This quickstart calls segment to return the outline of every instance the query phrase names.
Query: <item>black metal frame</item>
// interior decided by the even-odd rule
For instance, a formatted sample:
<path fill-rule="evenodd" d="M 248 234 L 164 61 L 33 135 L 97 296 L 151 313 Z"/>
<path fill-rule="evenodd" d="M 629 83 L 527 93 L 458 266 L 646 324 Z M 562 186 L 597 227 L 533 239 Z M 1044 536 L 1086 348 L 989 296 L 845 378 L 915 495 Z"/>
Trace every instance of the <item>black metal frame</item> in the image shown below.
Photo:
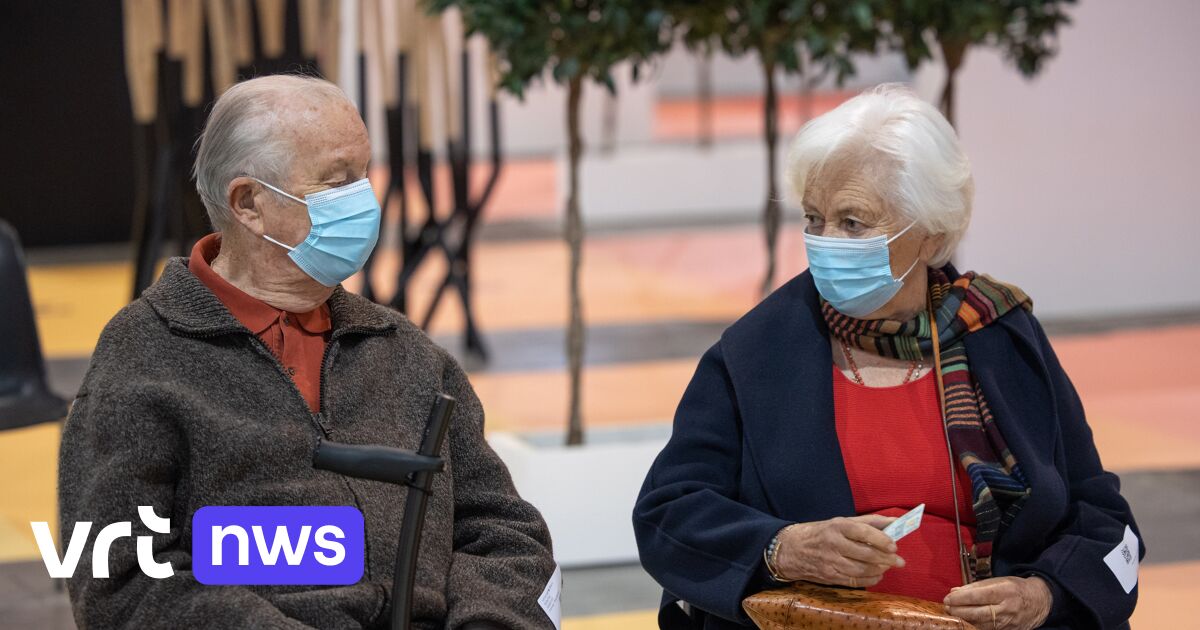
<path fill-rule="evenodd" d="M 408 630 L 411 624 L 412 600 L 421 535 L 434 474 L 444 469 L 444 462 L 439 456 L 456 402 L 451 396 L 439 393 L 434 401 L 420 448 L 417 452 L 377 445 L 352 445 L 320 440 L 314 453 L 313 467 L 355 477 L 409 486 L 404 510 L 393 578 L 391 624 L 392 630 Z"/>
<path fill-rule="evenodd" d="M 423 329 L 428 329 L 445 292 L 453 286 L 460 298 L 464 315 L 464 346 L 467 354 L 483 362 L 488 360 L 488 352 L 474 315 L 472 305 L 470 252 L 480 217 L 495 188 L 503 163 L 500 140 L 498 105 L 494 97 L 489 100 L 490 172 L 482 190 L 473 199 L 470 192 L 471 139 L 470 52 L 465 49 L 460 53 L 461 76 L 461 138 L 448 141 L 447 150 L 454 199 L 451 213 L 444 220 L 437 216 L 433 181 L 434 159 L 431 151 L 418 146 L 416 150 L 416 175 L 428 212 L 424 222 L 410 229 L 406 182 L 407 164 L 406 140 L 416 134 L 405 134 L 405 127 L 419 115 L 418 109 L 406 107 L 407 55 L 399 54 L 397 61 L 399 95 L 397 107 L 388 111 L 389 181 L 384 198 L 385 209 L 393 195 L 399 195 L 399 239 L 401 262 L 396 289 L 388 305 L 401 312 L 408 312 L 407 287 L 428 256 L 436 250 L 443 253 L 447 261 L 447 271 L 419 322 Z M 363 296 L 379 302 L 370 278 L 374 253 L 364 268 Z"/>

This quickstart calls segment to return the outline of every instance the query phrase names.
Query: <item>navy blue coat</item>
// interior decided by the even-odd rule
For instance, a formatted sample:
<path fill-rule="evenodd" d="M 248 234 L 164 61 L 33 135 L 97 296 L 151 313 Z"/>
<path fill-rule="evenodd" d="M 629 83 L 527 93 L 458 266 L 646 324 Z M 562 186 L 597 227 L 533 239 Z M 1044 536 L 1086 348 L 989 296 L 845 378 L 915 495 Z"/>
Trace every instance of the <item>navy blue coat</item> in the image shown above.
<path fill-rule="evenodd" d="M 702 358 L 677 410 L 672 437 L 649 470 L 632 517 L 643 567 L 665 588 L 659 619 L 662 628 L 733 628 L 751 625 L 740 604 L 746 595 L 775 586 L 764 567 L 763 550 L 777 531 L 788 524 L 856 515 L 834 421 L 830 342 L 811 275 L 807 271 L 787 283 L 725 331 Z M 1019 307 L 965 339 L 971 368 L 1010 447 L 1031 484 L 1031 495 L 1016 519 L 999 536 L 993 549 L 993 575 L 1041 575 L 1050 584 L 1055 604 L 1045 627 L 1124 629 L 1137 601 L 1137 587 L 1127 594 L 1102 559 L 1120 544 L 1127 524 L 1141 538 L 1129 506 L 1119 492 L 1119 477 L 1103 469 L 1079 398 L 1035 317 Z M 688 603 L 692 615 L 685 615 L 677 600 Z M 959 274 L 948 265 L 944 269 L 952 279 Z"/>

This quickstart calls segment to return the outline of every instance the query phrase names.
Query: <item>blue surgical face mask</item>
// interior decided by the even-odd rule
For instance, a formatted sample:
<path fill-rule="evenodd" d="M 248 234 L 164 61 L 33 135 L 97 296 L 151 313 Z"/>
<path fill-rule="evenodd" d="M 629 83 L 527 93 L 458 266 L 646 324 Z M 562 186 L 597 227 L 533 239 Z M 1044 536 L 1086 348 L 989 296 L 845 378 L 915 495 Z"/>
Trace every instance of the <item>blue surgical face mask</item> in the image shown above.
<path fill-rule="evenodd" d="M 307 195 L 302 200 L 266 182 L 253 178 L 271 190 L 307 206 L 311 224 L 310 232 L 303 242 L 293 247 L 264 234 L 263 238 L 288 250 L 289 256 L 301 270 L 323 285 L 333 287 L 348 278 L 362 268 L 377 242 L 380 228 L 381 209 L 368 179 L 364 178 L 353 183 Z"/>
<path fill-rule="evenodd" d="M 891 300 L 903 285 L 903 280 L 917 264 L 917 259 L 900 278 L 893 278 L 889 254 L 889 244 L 915 225 L 915 221 L 890 239 L 883 235 L 865 239 L 825 237 L 803 233 L 810 270 L 819 294 L 842 314 L 855 318 L 861 318 L 879 309 Z"/>

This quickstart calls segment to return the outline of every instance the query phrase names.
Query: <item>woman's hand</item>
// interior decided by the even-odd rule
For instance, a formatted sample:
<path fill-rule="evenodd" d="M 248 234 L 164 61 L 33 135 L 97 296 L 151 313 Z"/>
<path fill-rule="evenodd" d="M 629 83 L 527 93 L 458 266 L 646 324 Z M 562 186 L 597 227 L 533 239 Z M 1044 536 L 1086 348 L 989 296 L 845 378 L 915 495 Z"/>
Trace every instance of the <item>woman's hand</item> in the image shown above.
<path fill-rule="evenodd" d="M 1042 578 L 1035 576 L 1024 578 L 1011 576 L 987 579 L 952 589 L 944 601 L 948 613 L 971 623 L 980 630 L 1030 630 L 1041 626 L 1049 614 L 1052 604 L 1052 597 L 1049 587 Z"/>
<path fill-rule="evenodd" d="M 896 554 L 896 544 L 880 530 L 896 519 L 879 515 L 865 515 L 854 517 L 838 517 L 830 520 L 796 524 L 784 528 L 779 535 L 779 547 L 776 553 L 775 568 L 780 577 L 792 580 L 803 580 L 830 585 L 854 587 L 868 587 L 878 583 L 886 571 L 894 566 L 903 567 L 905 561 Z"/>

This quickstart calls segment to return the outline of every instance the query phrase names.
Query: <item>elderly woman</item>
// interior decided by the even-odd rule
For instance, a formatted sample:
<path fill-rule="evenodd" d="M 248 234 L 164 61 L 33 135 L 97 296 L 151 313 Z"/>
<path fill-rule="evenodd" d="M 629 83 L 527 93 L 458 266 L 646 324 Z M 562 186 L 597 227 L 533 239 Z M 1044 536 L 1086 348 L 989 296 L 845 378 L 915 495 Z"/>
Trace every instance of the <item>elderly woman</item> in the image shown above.
<path fill-rule="evenodd" d="M 1021 289 L 980 274 L 958 272 L 948 263 L 969 222 L 973 190 L 970 169 L 952 128 L 936 110 L 901 87 L 881 85 L 807 124 L 793 141 L 789 174 L 808 221 L 804 236 L 810 266 L 725 331 L 703 357 L 677 411 L 672 438 L 651 467 L 635 508 L 634 522 L 642 563 L 665 589 L 660 626 L 714 629 L 749 625 L 739 603 L 751 593 L 798 580 L 924 598 L 985 630 L 1048 627 L 1124 628 L 1136 602 L 1137 561 L 1146 552 L 1117 478 L 1102 467 L 1079 399 Z M 919 528 L 896 542 L 881 529 L 923 503 L 925 512 Z"/>
<path fill-rule="evenodd" d="M 63 431 L 59 488 L 63 532 L 72 532 L 74 522 L 133 523 L 132 535 L 152 540 L 153 564 L 170 566 L 169 577 L 148 577 L 135 538 L 120 538 L 109 548 L 108 577 L 93 577 L 92 554 L 85 553 L 69 585 L 75 618 L 81 628 L 365 628 L 386 626 L 405 487 L 313 469 L 313 451 L 319 439 L 417 449 L 435 393 L 446 392 L 459 400 L 443 450 L 447 470 L 436 476 L 423 535 L 413 603 L 415 628 L 552 628 L 555 623 L 538 600 L 550 579 L 558 579 L 547 530 L 539 512 L 518 497 L 505 467 L 484 440 L 482 408 L 460 366 L 403 316 L 343 290 L 338 284 L 360 269 L 378 239 L 380 207 L 365 176 L 371 153 L 366 129 L 354 106 L 335 85 L 312 77 L 272 76 L 237 84 L 216 101 L 200 141 L 195 169 L 197 186 L 217 233 L 200 240 L 189 257 L 168 260 L 160 280 L 107 324 Z M 361 581 L 346 586 L 202 585 L 193 573 L 192 515 L 203 506 L 355 506 L 365 520 L 365 561 Z M 139 506 L 150 506 L 171 528 L 156 535 L 139 516 Z"/>

